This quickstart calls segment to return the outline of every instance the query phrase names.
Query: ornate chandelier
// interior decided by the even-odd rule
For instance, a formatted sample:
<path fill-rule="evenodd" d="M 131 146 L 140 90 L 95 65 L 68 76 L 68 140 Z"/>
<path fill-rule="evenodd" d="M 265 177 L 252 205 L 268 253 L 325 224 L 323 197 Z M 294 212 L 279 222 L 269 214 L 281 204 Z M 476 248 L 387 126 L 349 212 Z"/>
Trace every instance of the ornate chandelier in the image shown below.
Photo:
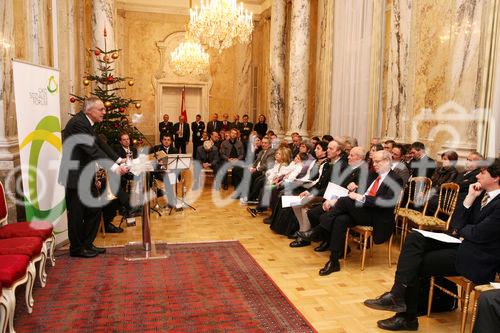
<path fill-rule="evenodd" d="M 200 8 L 190 9 L 190 21 L 188 27 L 189 33 L 203 44 L 216 49 L 221 53 L 225 48 L 229 48 L 236 43 L 249 43 L 253 27 L 253 14 L 243 7 L 241 2 L 238 7 L 236 0 L 200 0 Z"/>
<path fill-rule="evenodd" d="M 189 40 L 179 44 L 179 45 L 171 54 L 171 62 L 174 72 L 180 76 L 205 74 L 207 72 L 209 64 L 209 55 L 204 50 L 202 46 L 198 43 Z"/>

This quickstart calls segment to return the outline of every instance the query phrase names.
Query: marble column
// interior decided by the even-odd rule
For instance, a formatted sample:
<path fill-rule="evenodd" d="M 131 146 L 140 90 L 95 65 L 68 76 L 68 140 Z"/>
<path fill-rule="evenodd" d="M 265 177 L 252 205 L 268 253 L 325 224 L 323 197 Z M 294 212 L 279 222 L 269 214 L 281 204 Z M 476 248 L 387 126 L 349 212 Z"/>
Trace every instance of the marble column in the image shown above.
<path fill-rule="evenodd" d="M 240 44 L 236 46 L 235 51 L 236 64 L 235 65 L 236 82 L 238 94 L 235 97 L 235 106 L 236 108 L 234 113 L 243 114 L 252 114 L 252 109 L 251 105 L 252 101 L 252 71 L 251 73 L 252 65 L 252 54 L 251 43 L 247 44 Z"/>
<path fill-rule="evenodd" d="M 285 87 L 285 62 L 286 40 L 286 0 L 275 0 L 272 5 L 271 14 L 270 43 L 271 41 L 269 63 L 270 63 L 269 91 L 270 95 L 269 102 L 268 122 L 269 128 L 273 130 L 278 136 L 284 135 L 285 127 L 284 93 Z"/>
<path fill-rule="evenodd" d="M 317 38 L 316 85 L 315 105 L 316 107 L 314 121 L 312 129 L 312 135 L 321 136 L 330 132 L 330 125 L 331 101 L 333 54 L 333 27 L 334 7 L 329 0 L 318 0 L 318 19 L 317 28 L 318 34 Z"/>
<path fill-rule="evenodd" d="M 16 116 L 15 109 L 13 80 L 11 68 L 12 68 L 12 59 L 15 55 L 14 24 L 13 0 L 0 1 L 0 100 L 0 179 L 4 184 L 6 189 L 13 188 L 13 184 L 5 184 L 5 177 L 19 165 L 19 154 L 17 136 Z M 16 206 L 9 201 L 9 221 L 16 220 Z"/>
<path fill-rule="evenodd" d="M 289 68 L 288 97 L 288 123 L 287 136 L 294 132 L 298 132 L 301 136 L 307 136 L 307 117 L 308 95 L 309 70 L 310 18 L 310 4 L 309 0 L 296 0 L 292 2 L 291 17 L 291 28 Z"/>
<path fill-rule="evenodd" d="M 409 120 L 411 107 L 409 102 L 410 82 L 410 47 L 412 23 L 412 10 L 413 0 L 397 0 L 392 3 L 390 50 L 388 67 L 387 110 L 383 132 L 383 137 L 391 138 L 397 141 L 405 142 L 408 141 L 407 132 L 405 128 L 408 125 L 407 120 Z"/>
<path fill-rule="evenodd" d="M 116 14 L 115 0 L 93 0 L 92 26 L 93 42 L 92 47 L 97 47 L 108 51 L 114 49 L 115 47 L 114 27 Z"/>
<path fill-rule="evenodd" d="M 46 4 L 44 0 L 29 0 L 27 8 L 28 36 L 27 46 L 29 61 L 35 64 L 45 65 L 48 66 L 52 65 L 49 59 L 49 52 L 50 48 L 49 43 L 48 15 Z"/>

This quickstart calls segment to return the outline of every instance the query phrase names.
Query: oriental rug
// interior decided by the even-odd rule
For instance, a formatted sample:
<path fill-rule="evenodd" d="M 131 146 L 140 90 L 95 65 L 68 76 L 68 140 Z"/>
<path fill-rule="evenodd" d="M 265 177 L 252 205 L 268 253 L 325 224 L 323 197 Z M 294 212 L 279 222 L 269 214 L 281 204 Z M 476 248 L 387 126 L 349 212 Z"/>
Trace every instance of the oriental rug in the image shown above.
<path fill-rule="evenodd" d="M 316 332 L 286 298 L 279 289 L 238 241 L 227 242 L 196 243 L 164 245 L 170 252 L 170 258 L 140 261 L 125 261 L 123 257 L 124 249 L 120 247 L 107 249 L 107 253 L 91 259 L 70 258 L 66 253 L 58 256 L 55 267 L 48 267 L 47 287 L 43 288 L 35 285 L 34 294 L 35 303 L 32 315 L 27 313 L 23 295 L 18 295 L 14 326 L 17 332 L 214 332 Z"/>

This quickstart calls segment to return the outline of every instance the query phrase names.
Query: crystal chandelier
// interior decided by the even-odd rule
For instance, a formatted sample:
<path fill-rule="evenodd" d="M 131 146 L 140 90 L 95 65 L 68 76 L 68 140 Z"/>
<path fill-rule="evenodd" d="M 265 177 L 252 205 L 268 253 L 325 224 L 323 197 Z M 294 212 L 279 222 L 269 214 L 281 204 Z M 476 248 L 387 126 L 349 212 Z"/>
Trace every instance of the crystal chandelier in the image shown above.
<path fill-rule="evenodd" d="M 200 44 L 192 41 L 187 40 L 179 44 L 179 45 L 171 54 L 171 63 L 176 74 L 181 76 L 192 75 L 199 75 L 204 74 L 207 72 L 209 64 L 209 56 Z"/>
<path fill-rule="evenodd" d="M 188 30 L 190 34 L 208 47 L 217 49 L 220 53 L 225 49 L 230 47 L 236 43 L 249 43 L 253 27 L 253 14 L 243 7 L 241 2 L 238 7 L 236 0 L 200 0 L 200 8 L 190 9 L 190 21 L 188 26 Z"/>

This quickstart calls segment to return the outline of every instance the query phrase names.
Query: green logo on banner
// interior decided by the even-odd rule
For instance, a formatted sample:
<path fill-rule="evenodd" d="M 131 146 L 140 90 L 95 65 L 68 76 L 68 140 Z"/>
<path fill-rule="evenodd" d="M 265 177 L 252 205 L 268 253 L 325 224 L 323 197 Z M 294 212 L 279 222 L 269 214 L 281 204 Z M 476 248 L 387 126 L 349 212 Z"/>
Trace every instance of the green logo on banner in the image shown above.
<path fill-rule="evenodd" d="M 58 86 L 56 81 L 54 77 L 55 76 L 50 76 L 49 79 L 47 87 L 47 90 L 52 94 L 56 93 L 58 90 Z"/>
<path fill-rule="evenodd" d="M 65 198 L 63 199 L 55 206 L 47 210 L 41 210 L 39 206 L 39 202 L 37 184 L 37 173 L 40 153 L 45 141 L 61 152 L 62 150 L 62 142 L 60 138 L 53 133 L 61 133 L 61 126 L 58 118 L 54 116 L 47 116 L 41 120 L 33 131 L 26 136 L 20 145 L 21 150 L 31 142 L 31 146 L 29 156 L 28 187 L 29 198 L 25 198 L 25 208 L 28 221 L 37 220 L 42 220 L 55 221 L 58 217 L 62 215 L 66 208 Z M 55 89 L 57 90 L 57 85 Z"/>

